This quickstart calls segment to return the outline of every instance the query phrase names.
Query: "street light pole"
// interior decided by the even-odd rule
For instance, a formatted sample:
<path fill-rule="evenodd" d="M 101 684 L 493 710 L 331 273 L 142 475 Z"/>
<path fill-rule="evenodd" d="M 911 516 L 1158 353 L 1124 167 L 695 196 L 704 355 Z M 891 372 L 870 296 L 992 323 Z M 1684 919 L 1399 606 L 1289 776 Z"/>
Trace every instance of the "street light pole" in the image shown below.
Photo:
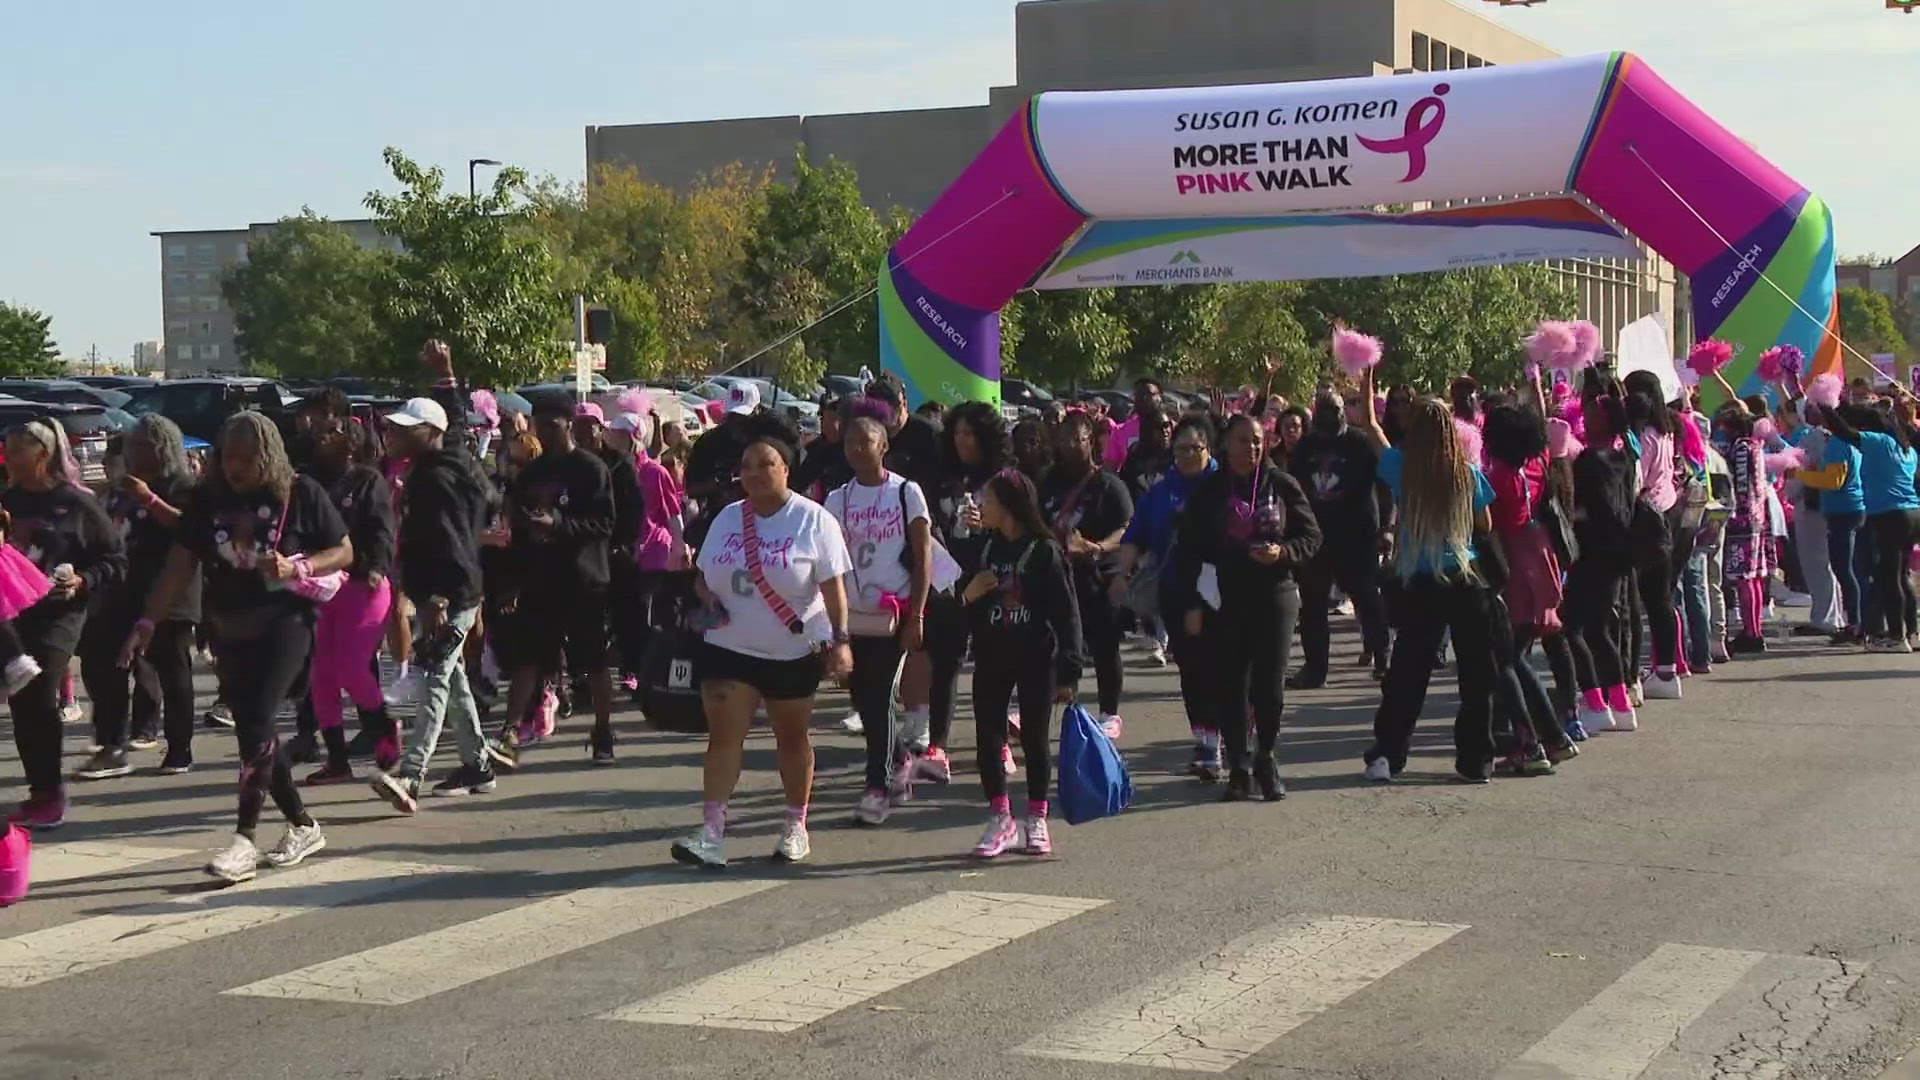
<path fill-rule="evenodd" d="M 470 201 L 477 203 L 477 191 L 476 168 L 481 165 L 496 167 L 501 166 L 502 162 L 493 159 L 481 158 L 469 159 L 469 181 Z"/>

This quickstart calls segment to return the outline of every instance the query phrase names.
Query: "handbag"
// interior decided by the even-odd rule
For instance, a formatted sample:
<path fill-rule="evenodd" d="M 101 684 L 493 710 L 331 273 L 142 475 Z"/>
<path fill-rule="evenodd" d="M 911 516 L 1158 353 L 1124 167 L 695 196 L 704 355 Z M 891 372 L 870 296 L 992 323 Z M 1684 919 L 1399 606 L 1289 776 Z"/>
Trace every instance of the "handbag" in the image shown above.
<path fill-rule="evenodd" d="M 847 633 L 851 636 L 885 638 L 891 638 L 897 633 L 900 617 L 904 609 L 904 599 L 895 594 L 882 594 L 880 610 L 873 611 L 855 610 L 850 602 L 846 618 Z M 910 569 L 911 551 L 903 536 L 908 524 L 904 482 L 899 490 L 902 515 L 903 543 L 899 558 L 902 565 Z M 850 570 L 853 586 L 852 596 L 859 599 L 864 591 L 859 579 L 859 569 L 856 562 Z M 846 502 L 850 511 L 852 486 L 848 485 Z"/>
<path fill-rule="evenodd" d="M 1122 604 L 1142 619 L 1150 619 L 1158 616 L 1162 566 L 1158 559 L 1148 555 L 1128 581 Z"/>
<path fill-rule="evenodd" d="M 705 734 L 709 728 L 696 677 L 695 658 L 704 639 L 702 634 L 691 626 L 687 615 L 698 606 L 690 588 L 681 583 L 671 596 L 656 598 L 654 624 L 640 664 L 638 702 L 646 723 L 659 730 L 684 734 Z"/>
<path fill-rule="evenodd" d="M 1130 806 L 1133 791 L 1129 772 L 1117 749 L 1084 707 L 1077 702 L 1067 705 L 1062 717 L 1060 750 L 1058 764 L 1058 789 L 1060 806 L 1068 823 L 1074 825 L 1116 815 Z"/>
<path fill-rule="evenodd" d="M 209 608 L 208 621 L 218 641 L 228 644 L 241 644 L 255 640 L 265 634 L 273 619 L 285 613 L 271 602 L 233 611 L 224 612 L 216 608 Z M 298 578 L 289 581 L 268 583 L 270 593 L 276 584 L 284 591 L 316 604 L 328 602 L 338 593 L 349 575 L 346 570 Z M 269 543 L 269 550 L 278 552 L 290 511 L 290 495 Z"/>
<path fill-rule="evenodd" d="M 337 595 L 347 578 L 347 570 L 338 570 L 326 574 L 304 575 L 283 584 L 290 591 L 304 599 L 317 603 L 325 603 Z M 271 541 L 271 550 L 278 551 L 290 513 L 292 497 L 290 493 Z"/>

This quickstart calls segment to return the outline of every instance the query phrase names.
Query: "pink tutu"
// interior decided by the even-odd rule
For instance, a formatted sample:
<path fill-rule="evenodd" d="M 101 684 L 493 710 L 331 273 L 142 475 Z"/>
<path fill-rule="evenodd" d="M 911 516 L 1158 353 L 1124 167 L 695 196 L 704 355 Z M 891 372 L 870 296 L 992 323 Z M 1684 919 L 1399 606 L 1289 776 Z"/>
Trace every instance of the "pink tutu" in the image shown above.
<path fill-rule="evenodd" d="M 23 553 L 8 543 L 0 543 L 0 621 L 10 621 L 39 602 L 51 590 L 51 582 Z"/>

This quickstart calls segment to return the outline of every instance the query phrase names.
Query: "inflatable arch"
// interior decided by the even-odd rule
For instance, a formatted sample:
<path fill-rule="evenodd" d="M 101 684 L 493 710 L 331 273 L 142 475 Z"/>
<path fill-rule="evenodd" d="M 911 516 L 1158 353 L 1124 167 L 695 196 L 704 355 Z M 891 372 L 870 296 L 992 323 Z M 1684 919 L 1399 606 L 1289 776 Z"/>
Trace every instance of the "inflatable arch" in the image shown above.
<path fill-rule="evenodd" d="M 1047 92 L 1033 98 L 886 256 L 879 278 L 882 362 L 904 378 L 913 401 L 999 400 L 999 310 L 1021 289 L 1374 275 L 1548 259 L 1634 257 L 1632 243 L 1570 193 L 1577 193 L 1689 275 L 1696 338 L 1721 337 L 1737 347 L 1727 379 L 1747 393 L 1760 351 L 1780 342 L 1801 347 L 1813 372 L 1840 370 L 1833 229 L 1826 204 L 1700 110 L 1632 54 L 1612 54 L 1488 68 L 1298 83 L 1102 92 Z M 1526 197 L 1399 216 L 1331 209 L 1522 195 Z"/>

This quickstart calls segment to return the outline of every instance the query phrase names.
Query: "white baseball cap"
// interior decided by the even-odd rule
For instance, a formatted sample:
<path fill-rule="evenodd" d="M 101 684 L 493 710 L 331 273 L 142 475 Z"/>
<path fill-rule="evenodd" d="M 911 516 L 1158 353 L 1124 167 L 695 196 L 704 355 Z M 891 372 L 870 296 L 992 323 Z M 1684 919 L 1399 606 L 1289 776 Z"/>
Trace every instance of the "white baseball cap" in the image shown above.
<path fill-rule="evenodd" d="M 448 430 L 448 417 L 443 407 L 436 401 L 429 398 L 417 397 L 408 400 L 397 410 L 386 417 L 387 422 L 402 427 L 411 427 L 423 424 L 443 433 Z"/>
<path fill-rule="evenodd" d="M 729 391 L 724 411 L 730 414 L 750 414 L 756 411 L 761 403 L 761 395 L 756 385 L 751 382 L 741 381 L 733 384 Z"/>

